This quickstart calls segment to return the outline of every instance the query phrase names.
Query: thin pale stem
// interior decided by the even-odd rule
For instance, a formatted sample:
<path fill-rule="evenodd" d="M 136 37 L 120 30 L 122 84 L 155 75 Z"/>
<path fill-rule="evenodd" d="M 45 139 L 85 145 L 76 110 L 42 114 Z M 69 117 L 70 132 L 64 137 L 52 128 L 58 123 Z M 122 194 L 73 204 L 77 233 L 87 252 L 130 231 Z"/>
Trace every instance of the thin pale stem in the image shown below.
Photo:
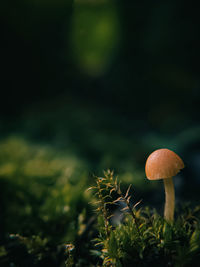
<path fill-rule="evenodd" d="M 172 178 L 168 178 L 164 179 L 165 197 L 165 203 L 164 214 L 164 218 L 169 222 L 173 222 L 174 216 L 175 198 L 175 193 L 174 189 L 173 178 L 171 177 Z"/>

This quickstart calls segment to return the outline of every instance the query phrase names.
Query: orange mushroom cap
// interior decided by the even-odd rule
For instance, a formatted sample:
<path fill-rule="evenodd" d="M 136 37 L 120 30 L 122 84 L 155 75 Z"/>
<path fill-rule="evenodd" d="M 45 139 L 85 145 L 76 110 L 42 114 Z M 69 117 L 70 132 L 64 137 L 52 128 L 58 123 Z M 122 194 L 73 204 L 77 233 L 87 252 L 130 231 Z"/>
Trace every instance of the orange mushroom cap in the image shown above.
<path fill-rule="evenodd" d="M 182 169 L 184 168 L 184 164 L 182 160 L 177 154 L 172 151 L 168 149 L 159 149 L 151 153 L 146 162 L 145 169 L 146 175 L 149 180 L 155 180 L 173 177 L 174 176 Z"/>

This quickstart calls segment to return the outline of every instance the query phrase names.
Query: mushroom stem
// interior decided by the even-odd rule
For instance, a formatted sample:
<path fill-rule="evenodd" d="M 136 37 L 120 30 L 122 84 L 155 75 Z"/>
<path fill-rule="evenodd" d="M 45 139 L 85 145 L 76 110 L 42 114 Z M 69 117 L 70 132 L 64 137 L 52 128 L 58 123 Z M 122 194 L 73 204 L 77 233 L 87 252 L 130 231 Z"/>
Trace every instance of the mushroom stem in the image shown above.
<path fill-rule="evenodd" d="M 174 190 L 173 177 L 164 179 L 165 197 L 165 203 L 164 214 L 164 218 L 169 222 L 173 222 L 174 216 L 175 197 L 175 192 Z"/>

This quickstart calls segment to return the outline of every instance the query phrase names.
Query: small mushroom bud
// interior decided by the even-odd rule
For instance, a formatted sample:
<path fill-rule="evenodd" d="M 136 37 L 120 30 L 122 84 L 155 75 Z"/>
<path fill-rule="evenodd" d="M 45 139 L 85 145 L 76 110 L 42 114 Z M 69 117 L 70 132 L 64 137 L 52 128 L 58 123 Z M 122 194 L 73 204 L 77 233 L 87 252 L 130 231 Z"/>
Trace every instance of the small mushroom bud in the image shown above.
<path fill-rule="evenodd" d="M 149 180 L 156 180 L 163 179 L 164 183 L 165 193 L 165 199 L 164 218 L 169 222 L 173 222 L 174 215 L 175 197 L 174 186 L 172 177 L 176 175 L 180 170 L 184 168 L 184 164 L 182 160 L 177 154 L 172 151 L 168 149 L 159 149 L 151 153 L 146 162 L 145 169 L 146 175 Z"/>

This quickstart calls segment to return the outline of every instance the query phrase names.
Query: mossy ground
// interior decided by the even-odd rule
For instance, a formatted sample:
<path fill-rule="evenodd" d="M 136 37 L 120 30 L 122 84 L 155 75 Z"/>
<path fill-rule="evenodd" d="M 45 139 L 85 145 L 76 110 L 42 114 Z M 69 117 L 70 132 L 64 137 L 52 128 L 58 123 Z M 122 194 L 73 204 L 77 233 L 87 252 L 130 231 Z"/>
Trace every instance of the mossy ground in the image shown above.
<path fill-rule="evenodd" d="M 75 157 L 43 145 L 35 145 L 21 138 L 11 137 L 0 142 L 0 192 L 1 201 L 0 208 L 1 212 L 0 251 L 0 266 L 7 266 L 115 266 L 188 266 L 195 265 L 200 258 L 200 206 L 192 207 L 183 204 L 181 208 L 177 210 L 174 224 L 168 224 L 156 210 L 145 206 L 143 201 L 139 202 L 135 200 L 134 193 L 126 183 L 120 185 L 119 179 L 115 178 L 113 172 L 107 171 L 103 177 L 93 177 L 85 170 L 85 163 Z M 89 186 L 91 190 L 87 190 Z"/>

